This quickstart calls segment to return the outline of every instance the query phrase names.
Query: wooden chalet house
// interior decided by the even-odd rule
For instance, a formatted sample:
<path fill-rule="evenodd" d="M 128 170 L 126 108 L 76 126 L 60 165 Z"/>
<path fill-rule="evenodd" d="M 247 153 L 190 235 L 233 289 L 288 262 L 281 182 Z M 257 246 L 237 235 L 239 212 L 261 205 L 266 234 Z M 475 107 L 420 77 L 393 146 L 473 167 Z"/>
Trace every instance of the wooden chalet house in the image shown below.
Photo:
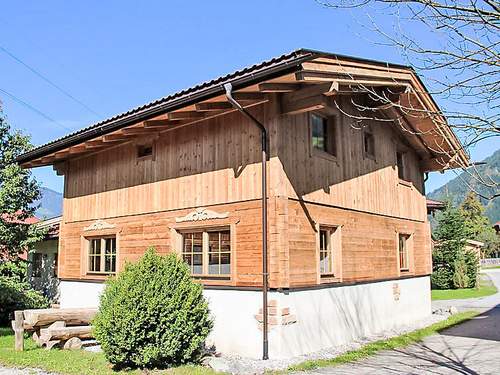
<path fill-rule="evenodd" d="M 469 159 L 415 72 L 409 67 L 309 50 L 298 50 L 151 102 L 39 147 L 21 156 L 17 161 L 26 168 L 50 165 L 65 177 L 63 217 L 60 228 L 58 269 L 61 307 L 96 306 L 105 278 L 120 271 L 126 262 L 138 259 L 150 245 L 160 253 L 176 252 L 189 264 L 194 278 L 203 283 L 216 324 L 210 338 L 219 351 L 254 357 L 269 356 L 275 358 L 307 353 L 424 318 L 431 313 L 430 300 L 431 246 L 424 191 L 424 173 L 467 165 Z M 391 100 L 378 104 L 373 92 Z M 364 110 L 358 103 L 372 107 L 371 111 Z M 263 152 L 265 172 L 262 176 Z"/>

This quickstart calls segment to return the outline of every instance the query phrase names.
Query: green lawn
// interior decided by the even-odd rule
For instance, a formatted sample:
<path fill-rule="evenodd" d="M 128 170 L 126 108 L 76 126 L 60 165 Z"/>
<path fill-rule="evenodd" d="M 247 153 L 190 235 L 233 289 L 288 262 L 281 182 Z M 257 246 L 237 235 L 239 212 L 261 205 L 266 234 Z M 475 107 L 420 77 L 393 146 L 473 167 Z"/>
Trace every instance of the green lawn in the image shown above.
<path fill-rule="evenodd" d="M 481 269 L 500 269 L 500 265 L 496 266 L 482 266 Z"/>
<path fill-rule="evenodd" d="M 291 372 L 307 371 L 323 367 L 327 367 L 340 365 L 357 361 L 373 355 L 383 350 L 390 350 L 404 347 L 422 340 L 426 337 L 437 333 L 445 329 L 470 319 L 478 314 L 478 312 L 472 311 L 465 312 L 453 315 L 444 321 L 432 325 L 428 327 L 386 340 L 377 341 L 366 345 L 357 350 L 347 352 L 337 357 L 329 359 L 311 360 L 298 364 L 294 365 L 283 371 L 279 371 L 271 372 L 274 374 L 285 374 Z"/>
<path fill-rule="evenodd" d="M 483 275 L 480 281 L 479 288 L 458 289 L 436 290 L 431 290 L 431 296 L 432 300 L 440 300 L 463 299 L 476 298 L 488 296 L 497 293 L 497 289 L 491 281 L 487 276 Z"/>
<path fill-rule="evenodd" d="M 27 367 L 38 368 L 62 374 L 83 375 L 127 374 L 134 375 L 144 373 L 140 370 L 124 371 L 114 371 L 104 357 L 103 353 L 93 353 L 80 350 L 75 351 L 59 350 L 57 349 L 47 350 L 37 347 L 31 339 L 25 339 L 25 350 L 17 353 L 14 349 L 14 337 L 11 328 L 0 328 L 0 364 L 13 367 Z M 162 374 L 185 375 L 191 374 L 198 375 L 214 375 L 216 373 L 209 369 L 201 366 L 183 366 L 167 370 L 147 372 L 150 374 Z"/>

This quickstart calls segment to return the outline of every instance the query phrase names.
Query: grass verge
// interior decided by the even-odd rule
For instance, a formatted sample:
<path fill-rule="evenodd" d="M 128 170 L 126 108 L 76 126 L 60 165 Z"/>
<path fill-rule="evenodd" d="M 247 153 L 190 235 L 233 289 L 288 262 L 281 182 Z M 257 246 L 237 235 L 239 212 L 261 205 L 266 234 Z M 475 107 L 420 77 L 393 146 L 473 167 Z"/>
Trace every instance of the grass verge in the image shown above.
<path fill-rule="evenodd" d="M 37 368 L 61 374 L 84 375 L 128 374 L 130 375 L 143 374 L 144 372 L 140 370 L 114 371 L 109 364 L 102 353 L 94 353 L 81 350 L 72 351 L 55 349 L 51 350 L 47 350 L 37 347 L 31 338 L 25 340 L 25 350 L 17 353 L 14 349 L 14 337 L 11 328 L 0 328 L 0 364 L 8 367 L 31 368 Z M 166 370 L 148 371 L 147 374 L 195 375 L 213 375 L 217 373 L 208 368 L 200 366 L 183 366 Z"/>
<path fill-rule="evenodd" d="M 310 360 L 294 365 L 283 371 L 273 372 L 273 374 L 285 374 L 291 372 L 296 372 L 313 370 L 318 368 L 335 366 L 355 362 L 373 355 L 384 350 L 390 350 L 407 346 L 420 341 L 426 337 L 437 333 L 445 329 L 463 322 L 477 315 L 479 313 L 471 310 L 453 315 L 441 322 L 436 323 L 428 327 L 421 329 L 399 336 L 390 339 L 377 341 L 366 345 L 357 350 L 347 352 L 337 357 L 329 359 Z"/>
<path fill-rule="evenodd" d="M 495 294 L 499 291 L 497 289 L 489 278 L 484 274 L 481 279 L 479 284 L 479 288 L 456 289 L 438 290 L 431 290 L 431 296 L 432 300 L 441 300 L 464 299 L 477 298 L 484 297 Z"/>

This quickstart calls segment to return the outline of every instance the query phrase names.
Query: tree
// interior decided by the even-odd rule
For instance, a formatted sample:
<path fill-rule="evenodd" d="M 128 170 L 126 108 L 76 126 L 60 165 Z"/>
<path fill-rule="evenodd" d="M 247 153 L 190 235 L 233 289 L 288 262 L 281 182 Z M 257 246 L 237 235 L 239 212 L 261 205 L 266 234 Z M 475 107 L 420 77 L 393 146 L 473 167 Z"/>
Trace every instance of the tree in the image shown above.
<path fill-rule="evenodd" d="M 480 235 L 484 232 L 489 230 L 494 231 L 488 219 L 484 214 L 484 208 L 474 192 L 470 191 L 464 199 L 464 200 L 460 206 L 461 215 L 462 215 L 465 221 L 469 239 L 477 240 Z"/>
<path fill-rule="evenodd" d="M 500 61 L 499 56 L 500 34 L 500 6 L 498 1 L 489 0 L 316 0 L 322 5 L 329 8 L 344 9 L 364 9 L 371 39 L 384 45 L 398 48 L 407 61 L 429 84 L 430 92 L 446 105 L 443 111 L 426 111 L 438 127 L 450 125 L 460 137 L 466 149 L 488 138 L 500 136 L 500 127 L 498 123 L 500 116 Z M 395 105 L 405 116 L 415 114 L 415 109 L 401 104 L 401 100 L 394 100 L 392 95 L 383 95 L 376 87 L 362 87 L 361 90 L 367 92 L 373 101 L 379 102 L 376 106 L 387 104 Z M 465 170 L 479 183 L 492 189 L 494 193 L 484 199 L 492 199 L 500 196 L 500 182 L 480 173 L 474 166 L 467 169 Z M 376 19 L 376 13 L 391 16 L 392 25 L 384 25 Z M 375 113 L 374 108 L 369 108 L 363 103 L 358 103 L 359 108 L 364 114 Z"/>
<path fill-rule="evenodd" d="M 445 208 L 437 217 L 438 225 L 433 234 L 435 242 L 435 244 L 432 256 L 433 260 L 433 273 L 431 277 L 431 281 L 433 289 L 450 289 L 467 284 L 468 280 L 464 280 L 464 275 L 466 271 L 464 267 L 465 241 L 467 232 L 464 221 L 459 209 L 452 207 L 448 201 Z"/>
<path fill-rule="evenodd" d="M 17 131 L 13 131 L 9 125 L 0 107 L 0 234 L 0 258 L 16 258 L 21 252 L 31 250 L 34 244 L 43 238 L 44 232 L 35 226 L 26 224 L 26 219 L 33 217 L 36 209 L 34 203 L 40 196 L 39 185 L 33 177 L 30 170 L 22 169 L 15 161 L 17 156 L 31 149 L 30 138 Z"/>
<path fill-rule="evenodd" d="M 469 192 L 460 206 L 460 211 L 465 223 L 467 234 L 467 238 L 483 242 L 485 244 L 482 250 L 485 256 L 497 252 L 500 248 L 500 240 L 488 219 L 484 214 L 485 209 L 475 193 L 471 191 Z"/>

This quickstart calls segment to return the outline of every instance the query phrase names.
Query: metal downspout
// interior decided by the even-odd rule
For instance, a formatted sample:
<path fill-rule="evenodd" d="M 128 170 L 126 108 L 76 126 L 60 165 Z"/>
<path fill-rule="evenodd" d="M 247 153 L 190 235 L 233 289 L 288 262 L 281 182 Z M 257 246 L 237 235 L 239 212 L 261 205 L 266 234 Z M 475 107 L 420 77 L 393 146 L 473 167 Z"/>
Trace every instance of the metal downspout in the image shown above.
<path fill-rule="evenodd" d="M 265 360 L 269 359 L 268 352 L 268 267 L 267 244 L 267 171 L 266 169 L 268 148 L 267 135 L 267 131 L 263 124 L 259 122 L 256 118 L 242 107 L 232 96 L 232 84 L 227 82 L 224 86 L 226 92 L 226 96 L 231 105 L 256 125 L 261 132 L 262 150 L 262 178 L 261 176 L 262 184 L 262 269 L 263 287 L 262 291 L 263 305 L 262 312 L 263 310 L 263 352 L 262 359 Z"/>

